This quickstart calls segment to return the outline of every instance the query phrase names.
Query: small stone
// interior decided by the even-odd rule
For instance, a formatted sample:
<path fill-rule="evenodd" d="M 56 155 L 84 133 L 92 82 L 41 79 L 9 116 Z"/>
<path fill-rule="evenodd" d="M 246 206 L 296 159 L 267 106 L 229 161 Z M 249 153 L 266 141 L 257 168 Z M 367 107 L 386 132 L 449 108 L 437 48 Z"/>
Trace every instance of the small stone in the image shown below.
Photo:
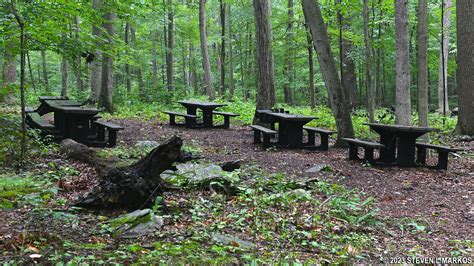
<path fill-rule="evenodd" d="M 311 169 L 306 170 L 306 173 L 318 173 L 322 171 L 326 171 L 331 170 L 331 167 L 327 164 L 317 164 L 310 168 Z"/>
<path fill-rule="evenodd" d="M 160 145 L 158 142 L 154 141 L 147 140 L 145 141 L 138 141 L 134 146 L 139 149 L 152 149 Z"/>

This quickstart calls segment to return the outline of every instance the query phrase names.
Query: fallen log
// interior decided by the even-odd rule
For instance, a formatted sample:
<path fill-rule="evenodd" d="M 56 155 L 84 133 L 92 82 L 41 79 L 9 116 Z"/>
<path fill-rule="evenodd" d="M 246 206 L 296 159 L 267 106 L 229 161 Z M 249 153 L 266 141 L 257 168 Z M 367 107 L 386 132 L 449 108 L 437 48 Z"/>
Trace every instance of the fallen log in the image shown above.
<path fill-rule="evenodd" d="M 164 184 L 159 175 L 166 170 L 173 170 L 173 163 L 182 159 L 181 146 L 182 148 L 182 140 L 175 135 L 153 150 L 143 158 L 131 165 L 124 167 L 117 166 L 118 159 L 104 159 L 97 154 L 97 150 L 86 146 L 69 139 L 61 141 L 61 151 L 69 158 L 90 164 L 95 167 L 101 179 L 100 184 L 84 197 L 79 198 L 73 205 L 79 207 L 99 209 L 111 209 L 116 208 L 133 210 L 151 206 L 157 196 L 162 195 Z"/>

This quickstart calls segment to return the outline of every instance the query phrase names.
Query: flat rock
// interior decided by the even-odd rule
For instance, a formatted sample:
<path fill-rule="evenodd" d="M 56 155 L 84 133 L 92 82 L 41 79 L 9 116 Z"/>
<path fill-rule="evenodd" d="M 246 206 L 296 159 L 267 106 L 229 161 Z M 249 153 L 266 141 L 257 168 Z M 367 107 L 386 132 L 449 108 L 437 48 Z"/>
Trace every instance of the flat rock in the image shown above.
<path fill-rule="evenodd" d="M 306 173 L 318 173 L 324 170 L 329 169 L 330 169 L 330 166 L 327 164 L 319 164 L 312 166 L 310 169 L 306 170 Z"/>
<path fill-rule="evenodd" d="M 226 245 L 228 245 L 247 249 L 251 249 L 255 247 L 255 245 L 251 242 L 244 240 L 238 238 L 234 236 L 222 234 L 216 232 L 211 235 L 213 241 Z"/>
<path fill-rule="evenodd" d="M 153 141 L 147 140 L 145 141 L 138 141 L 134 146 L 135 148 L 142 149 L 152 149 L 160 145 L 157 141 Z"/>
<path fill-rule="evenodd" d="M 164 223 L 164 220 L 162 216 L 153 215 L 148 222 L 142 223 L 139 224 L 122 232 L 120 236 L 122 238 L 134 238 L 146 235 L 150 235 L 159 230 L 163 227 Z"/>

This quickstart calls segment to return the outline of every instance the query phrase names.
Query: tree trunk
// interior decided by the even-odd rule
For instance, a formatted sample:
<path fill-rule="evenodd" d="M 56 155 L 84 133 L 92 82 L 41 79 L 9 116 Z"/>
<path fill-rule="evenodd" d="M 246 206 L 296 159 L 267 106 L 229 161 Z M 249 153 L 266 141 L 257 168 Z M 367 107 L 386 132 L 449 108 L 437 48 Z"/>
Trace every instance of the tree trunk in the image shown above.
<path fill-rule="evenodd" d="M 228 75 L 229 73 L 229 88 L 230 98 L 232 99 L 234 95 L 235 85 L 234 75 L 233 56 L 233 46 L 232 48 L 233 42 L 233 31 L 232 26 L 231 7 L 231 3 L 227 4 L 228 33 L 228 54 L 229 70 Z"/>
<path fill-rule="evenodd" d="M 287 104 L 293 105 L 294 103 L 293 87 L 294 67 L 294 42 L 295 36 L 293 28 L 294 19 L 294 15 L 293 6 L 294 8 L 293 0 L 288 0 L 288 17 L 286 43 L 285 63 L 284 72 L 285 83 L 284 84 L 284 99 Z"/>
<path fill-rule="evenodd" d="M 45 87 L 46 92 L 49 93 L 51 92 L 49 86 L 48 76 L 47 71 L 46 54 L 45 50 L 43 48 L 41 51 L 41 52 L 42 72 L 43 70 L 43 83 Z"/>
<path fill-rule="evenodd" d="M 340 138 L 352 137 L 354 136 L 354 132 L 349 108 L 347 108 L 348 102 L 345 98 L 343 89 L 339 77 L 331 48 L 328 34 L 321 12 L 318 1 L 308 0 L 303 0 L 302 3 L 304 15 L 311 31 L 313 43 L 316 50 L 320 67 L 328 92 L 333 112 L 335 117 L 338 133 L 337 146 L 345 146 L 345 144 Z"/>
<path fill-rule="evenodd" d="M 428 5 L 427 0 L 419 0 L 418 15 L 418 82 L 418 102 L 419 122 L 419 126 L 426 127 L 428 126 L 428 56 L 428 29 L 427 31 L 428 23 Z"/>
<path fill-rule="evenodd" d="M 14 89 L 13 85 L 15 84 L 17 75 L 16 68 L 17 66 L 16 57 L 12 50 L 15 49 L 15 44 L 11 43 L 6 45 L 6 49 L 4 51 L 3 60 L 2 83 L 1 85 L 2 89 L 6 89 L 10 92 L 6 94 L 2 100 L 4 102 L 9 105 L 14 104 L 16 100 L 15 98 Z"/>
<path fill-rule="evenodd" d="M 444 0 L 444 9 L 443 22 L 442 20 L 444 34 L 442 34 L 444 37 L 443 44 L 440 50 L 440 62 L 439 66 L 438 87 L 438 109 L 440 113 L 444 114 L 448 113 L 449 109 L 447 78 L 448 70 L 449 48 L 450 37 L 451 17 L 452 0 Z M 444 60 L 442 59 L 444 54 Z M 444 61 L 444 67 L 442 66 Z M 444 74 L 442 73 L 444 68 Z M 444 77 L 444 82 L 442 81 Z"/>
<path fill-rule="evenodd" d="M 168 0 L 167 4 L 168 6 L 168 22 L 167 33 L 168 31 L 167 38 L 166 60 L 167 72 L 166 70 L 167 76 L 167 85 L 168 91 L 172 91 L 174 87 L 174 57 L 173 53 L 174 47 L 174 19 L 173 0 Z"/>
<path fill-rule="evenodd" d="M 207 96 L 212 100 L 214 99 L 214 93 L 212 85 L 212 77 L 210 61 L 208 46 L 207 42 L 206 21 L 206 15 L 205 8 L 206 0 L 200 0 L 199 5 L 199 20 L 200 38 L 202 58 L 202 63 L 204 71 L 204 88 Z"/>
<path fill-rule="evenodd" d="M 269 0 L 253 0 L 255 24 L 255 33 L 256 45 L 255 50 L 257 69 L 257 86 L 256 109 L 265 109 L 273 107 L 276 101 L 275 97 L 274 76 L 274 65 L 272 47 L 272 40 L 271 11 L 271 5 Z"/>
<path fill-rule="evenodd" d="M 164 192 L 164 184 L 160 176 L 163 171 L 170 170 L 174 168 L 173 164 L 182 158 L 181 148 L 182 146 L 182 140 L 176 136 L 171 138 L 159 146 L 152 150 L 149 154 L 130 166 L 124 167 L 118 167 L 118 159 L 105 159 L 98 155 L 96 150 L 68 139 L 61 142 L 61 149 L 69 158 L 93 165 L 101 178 L 99 185 L 90 193 L 84 197 L 77 200 L 74 204 L 76 206 L 97 209 L 109 209 L 113 208 L 134 210 L 152 206 L 156 197 L 160 195 Z"/>
<path fill-rule="evenodd" d="M 30 80 L 32 86 L 34 91 L 36 92 L 36 88 L 34 76 L 31 64 L 29 53 L 30 52 L 26 51 L 26 56 L 29 70 Z"/>
<path fill-rule="evenodd" d="M 473 87 L 474 81 L 474 15 L 474 1 L 470 0 L 457 0 L 456 6 L 457 18 L 457 49 L 458 53 L 457 60 L 458 65 L 457 70 L 458 103 L 459 107 L 458 118 L 457 131 L 462 134 L 474 136 L 474 91 Z"/>
<path fill-rule="evenodd" d="M 225 67 L 226 47 L 225 39 L 226 37 L 226 25 L 225 21 L 226 19 L 226 15 L 225 8 L 226 10 L 226 5 L 227 4 L 223 3 L 223 0 L 219 0 L 220 15 L 221 29 L 221 35 L 220 56 L 221 60 L 220 77 L 220 91 L 222 95 L 225 95 L 226 89 L 225 79 L 226 75 Z"/>
<path fill-rule="evenodd" d="M 306 22 L 305 23 L 306 32 L 307 38 L 308 61 L 309 67 L 309 91 L 311 103 L 311 107 L 313 110 L 316 106 L 315 88 L 314 79 L 314 51 L 313 44 L 310 31 Z"/>
<path fill-rule="evenodd" d="M 132 90 L 131 73 L 130 66 L 128 62 L 129 59 L 127 59 L 127 61 L 125 65 L 126 79 L 126 83 L 127 93 L 130 94 Z M 124 36 L 125 43 L 128 49 L 130 50 L 130 43 L 129 39 L 130 31 L 130 23 L 128 22 L 126 22 L 125 28 L 125 32 Z"/>
<path fill-rule="evenodd" d="M 104 107 L 107 112 L 111 113 L 115 112 L 112 99 L 113 85 L 113 57 L 107 53 L 103 53 L 102 60 L 102 77 L 101 88 L 99 100 L 99 107 Z M 114 36 L 115 32 L 114 28 L 115 14 L 111 12 L 107 12 L 103 17 L 104 21 L 102 25 L 106 34 L 105 38 L 109 49 L 112 49 L 114 44 Z"/>
<path fill-rule="evenodd" d="M 154 31 L 152 34 L 152 91 L 155 91 L 158 87 L 158 74 L 157 55 L 157 47 L 158 35 L 157 31 Z"/>
<path fill-rule="evenodd" d="M 61 92 L 61 96 L 67 96 L 68 94 L 68 62 L 65 56 L 63 56 L 61 66 L 62 81 Z"/>
<path fill-rule="evenodd" d="M 79 91 L 83 92 L 84 88 L 82 77 L 82 66 L 81 55 L 79 52 L 77 55 L 74 63 L 75 67 L 76 84 L 78 91 Z M 79 40 L 79 20 L 78 16 L 74 16 L 74 30 L 75 38 L 78 42 Z"/>
<path fill-rule="evenodd" d="M 370 123 L 375 123 L 375 103 L 370 71 L 371 67 L 371 50 L 369 40 L 369 33 L 368 24 L 369 20 L 368 7 L 368 0 L 364 0 L 363 12 L 364 24 L 364 32 L 365 54 L 366 81 L 367 103 L 367 107 L 369 115 L 369 119 Z"/>
<path fill-rule="evenodd" d="M 92 104 L 96 104 L 99 98 L 101 87 L 101 71 L 102 73 L 101 66 L 102 68 L 101 59 L 101 53 L 97 50 L 93 52 L 94 59 L 90 62 L 88 62 L 89 72 L 89 79 L 91 91 L 90 97 L 88 102 Z M 93 0 L 93 4 L 92 4 L 94 11 L 99 12 L 102 6 L 102 0 Z M 92 26 L 92 35 L 97 38 L 101 38 L 101 29 L 96 26 Z M 99 41 L 97 41 L 97 45 L 101 45 Z"/>
<path fill-rule="evenodd" d="M 410 67 L 409 50 L 408 27 L 408 0 L 395 0 L 395 13 L 396 35 L 396 92 L 395 111 L 396 123 L 402 125 L 411 125 L 411 109 L 410 86 Z"/>

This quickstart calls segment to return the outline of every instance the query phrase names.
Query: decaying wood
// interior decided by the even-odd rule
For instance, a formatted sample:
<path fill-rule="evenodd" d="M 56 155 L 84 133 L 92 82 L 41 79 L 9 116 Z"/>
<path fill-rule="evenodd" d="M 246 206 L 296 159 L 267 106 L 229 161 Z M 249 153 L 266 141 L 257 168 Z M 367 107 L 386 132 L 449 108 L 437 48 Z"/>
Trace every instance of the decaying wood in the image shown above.
<path fill-rule="evenodd" d="M 100 184 L 84 197 L 77 200 L 74 205 L 80 207 L 102 209 L 114 208 L 133 209 L 141 208 L 151 205 L 156 197 L 162 193 L 163 183 L 159 175 L 164 171 L 173 169 L 173 163 L 182 160 L 182 152 L 181 154 L 182 140 L 178 137 L 174 136 L 159 146 L 154 149 L 146 156 L 130 166 L 122 167 L 117 167 L 117 159 L 104 159 L 97 155 L 97 151 L 84 145 L 68 139 L 61 142 L 61 148 L 63 153 L 69 158 L 90 164 L 96 168 L 101 179 Z"/>

